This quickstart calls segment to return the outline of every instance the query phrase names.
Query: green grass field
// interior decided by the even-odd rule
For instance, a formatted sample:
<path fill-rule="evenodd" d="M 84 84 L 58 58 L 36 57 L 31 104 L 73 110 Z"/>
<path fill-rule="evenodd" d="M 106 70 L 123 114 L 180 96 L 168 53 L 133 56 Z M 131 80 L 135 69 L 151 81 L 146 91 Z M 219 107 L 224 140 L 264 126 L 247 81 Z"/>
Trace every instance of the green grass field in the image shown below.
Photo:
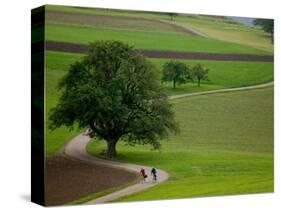
<path fill-rule="evenodd" d="M 151 33 L 143 32 L 136 32 L 123 30 L 103 29 L 97 27 L 73 26 L 62 24 L 50 24 L 46 24 L 46 40 L 86 44 L 99 40 L 116 40 L 128 43 L 136 48 L 146 49 L 161 50 L 186 51 L 202 52 L 223 53 L 250 54 L 255 54 L 259 55 L 270 54 L 269 52 L 238 44 L 207 38 L 196 36 L 191 36 L 179 34 L 149 32 Z"/>
<path fill-rule="evenodd" d="M 178 99 L 172 101 L 176 115 L 176 120 L 180 123 L 181 133 L 175 136 L 171 136 L 170 139 L 163 141 L 161 151 L 151 151 L 149 146 L 128 147 L 121 142 L 116 146 L 119 153 L 117 160 L 156 167 L 168 171 L 170 177 L 168 181 L 150 189 L 121 199 L 118 201 L 127 201 L 160 199 L 235 194 L 266 192 L 273 192 L 273 92 L 272 88 L 267 88 L 248 91 L 243 91 L 224 94 L 216 94 Z M 93 155 L 99 154 L 105 147 L 105 142 L 94 140 L 88 146 L 88 151 Z"/>
<path fill-rule="evenodd" d="M 52 11 L 59 11 L 71 13 L 89 14 L 102 15 L 112 16 L 131 17 L 136 17 L 145 18 L 153 20 L 159 20 L 163 21 L 184 27 L 184 28 L 191 29 L 204 35 L 204 36 L 212 38 L 229 42 L 241 44 L 264 50 L 268 52 L 273 53 L 273 44 L 271 43 L 269 35 L 265 33 L 261 30 L 255 27 L 249 27 L 242 24 L 226 18 L 213 16 L 192 15 L 180 14 L 176 17 L 174 21 L 170 21 L 170 17 L 164 13 L 151 12 L 135 11 L 113 10 L 107 9 L 98 9 L 80 8 L 57 6 L 51 6 L 47 6 L 47 10 Z"/>
<path fill-rule="evenodd" d="M 173 95 L 182 93 L 203 91 L 208 90 L 212 90 L 233 87 L 237 87 L 261 83 L 271 81 L 273 78 L 273 64 L 266 62 L 236 62 L 214 61 L 184 61 L 188 64 L 194 64 L 199 62 L 211 69 L 210 74 L 211 82 L 203 82 L 200 88 L 198 88 L 196 83 L 190 83 L 180 86 L 173 90 L 171 82 L 163 84 L 163 90 L 168 95 Z M 50 109 L 56 105 L 59 97 L 59 92 L 57 89 L 57 85 L 59 81 L 67 72 L 71 64 L 83 57 L 83 54 L 75 54 L 54 52 L 48 51 L 46 55 L 47 66 L 46 77 L 47 99 L 46 103 L 47 117 Z M 62 127 L 53 131 L 47 130 L 46 139 L 47 139 L 46 146 L 46 152 L 48 156 L 52 155 L 60 151 L 63 146 L 73 137 L 78 133 L 75 129 L 72 131 Z M 159 80 L 161 77 L 161 70 L 162 64 L 167 60 L 163 59 L 151 59 L 151 60 L 159 70 Z M 47 120 L 47 127 L 49 123 Z"/>
<path fill-rule="evenodd" d="M 87 14 L 104 15 L 114 16 L 129 17 L 138 17 L 142 18 L 159 19 L 164 19 L 169 20 L 170 18 L 166 15 L 164 13 L 150 12 L 136 11 L 135 9 L 134 11 L 130 10 L 114 10 L 110 9 L 94 8 L 77 7 L 73 7 L 54 5 L 48 5 L 47 4 L 46 9 L 50 11 L 57 11 L 73 13 Z"/>
<path fill-rule="evenodd" d="M 73 62 L 81 57 L 81 55 L 74 55 L 76 56 L 65 54 L 51 53 L 47 52 L 46 57 L 47 62 L 46 65 L 46 110 L 47 112 L 46 117 L 49 117 L 49 112 L 51 108 L 56 106 L 60 94 L 57 88 L 58 83 L 61 78 L 66 74 L 69 67 Z M 53 155 L 59 152 L 66 143 L 79 133 L 75 129 L 71 131 L 65 127 L 61 127 L 53 131 L 48 129 L 49 124 L 49 120 L 47 118 L 46 145 L 46 155 L 49 156 Z"/>
<path fill-rule="evenodd" d="M 117 16 L 113 16 L 97 15 L 90 17 L 80 13 L 64 13 L 60 13 L 52 11 L 47 11 L 46 15 L 46 19 L 47 23 L 61 24 L 81 27 L 81 26 L 90 28 L 91 27 L 96 27 L 108 29 L 113 29 L 131 31 L 153 32 L 170 33 L 175 33 L 184 34 L 183 30 L 184 28 L 176 26 L 177 25 L 167 23 L 162 21 L 158 21 L 153 19 L 135 18 L 131 17 L 130 18 Z"/>

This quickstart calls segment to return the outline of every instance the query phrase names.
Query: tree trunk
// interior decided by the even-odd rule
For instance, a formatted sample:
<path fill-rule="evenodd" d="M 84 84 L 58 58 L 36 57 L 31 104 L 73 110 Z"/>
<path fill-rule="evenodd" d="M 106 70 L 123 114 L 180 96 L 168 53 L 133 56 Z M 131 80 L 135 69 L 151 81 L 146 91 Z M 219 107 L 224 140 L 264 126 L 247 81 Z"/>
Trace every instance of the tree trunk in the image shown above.
<path fill-rule="evenodd" d="M 198 87 L 200 87 L 200 80 L 202 79 L 198 78 Z"/>
<path fill-rule="evenodd" d="M 113 140 L 109 140 L 108 142 L 107 140 L 107 146 L 106 157 L 111 158 L 117 157 L 116 156 L 117 154 L 116 149 L 116 145 L 117 141 Z"/>
<path fill-rule="evenodd" d="M 176 80 L 174 78 L 173 83 L 173 87 L 175 90 L 176 84 Z"/>

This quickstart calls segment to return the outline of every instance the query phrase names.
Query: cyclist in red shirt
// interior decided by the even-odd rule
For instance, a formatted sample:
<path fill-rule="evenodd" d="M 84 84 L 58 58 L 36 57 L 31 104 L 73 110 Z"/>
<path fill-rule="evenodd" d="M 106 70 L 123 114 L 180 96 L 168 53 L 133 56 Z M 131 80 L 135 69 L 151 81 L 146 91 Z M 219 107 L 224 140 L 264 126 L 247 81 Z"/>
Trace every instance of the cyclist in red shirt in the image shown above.
<path fill-rule="evenodd" d="M 146 172 L 145 174 L 145 169 L 143 168 L 141 168 L 140 173 L 141 174 L 143 178 L 143 182 L 145 182 L 147 177 Z"/>

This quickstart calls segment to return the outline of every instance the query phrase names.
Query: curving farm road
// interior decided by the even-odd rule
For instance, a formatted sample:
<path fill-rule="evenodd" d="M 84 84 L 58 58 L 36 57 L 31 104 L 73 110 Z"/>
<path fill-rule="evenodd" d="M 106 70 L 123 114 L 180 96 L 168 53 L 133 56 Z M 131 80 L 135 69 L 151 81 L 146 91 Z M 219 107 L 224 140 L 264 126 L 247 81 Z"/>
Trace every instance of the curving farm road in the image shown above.
<path fill-rule="evenodd" d="M 90 140 L 89 136 L 84 134 L 80 134 L 70 141 L 66 146 L 64 152 L 68 155 L 72 157 L 86 162 L 93 163 L 110 167 L 116 168 L 120 168 L 129 171 L 139 172 L 141 168 L 145 169 L 148 175 L 148 179 L 144 183 L 140 182 L 121 190 L 112 193 L 93 200 L 85 203 L 88 204 L 96 204 L 103 203 L 128 195 L 132 194 L 136 192 L 141 191 L 156 185 L 168 179 L 168 173 L 162 170 L 157 169 L 157 174 L 158 178 L 157 182 L 153 183 L 151 177 L 149 173 L 151 167 L 137 165 L 135 164 L 123 163 L 102 159 L 89 155 L 86 150 L 86 146 Z"/>
<path fill-rule="evenodd" d="M 149 177 L 149 172 L 151 167 L 136 165 L 137 164 L 124 163 L 102 159 L 93 156 L 86 152 L 86 146 L 90 140 L 89 136 L 84 134 L 80 134 L 70 141 L 66 146 L 64 150 L 65 154 L 72 157 L 86 162 L 91 163 L 102 165 L 115 168 L 120 168 L 129 171 L 139 172 L 140 168 L 144 168 L 148 174 L 147 182 L 143 183 L 139 182 L 133 185 L 107 195 L 98 198 L 85 203 L 86 204 L 98 204 L 108 202 L 119 198 L 125 196 L 147 189 L 158 184 L 167 180 L 169 176 L 169 174 L 163 170 L 158 169 L 158 180 L 156 183 L 152 183 L 151 175 Z M 170 96 L 169 99 L 173 99 L 192 96 L 220 93 L 231 92 L 236 91 L 249 90 L 261 88 L 270 87 L 274 85 L 274 82 L 270 82 L 268 83 L 251 86 L 236 88 L 225 89 L 193 93 Z"/>
<path fill-rule="evenodd" d="M 242 87 L 234 88 L 230 88 L 215 90 L 206 91 L 193 93 L 188 93 L 180 94 L 167 97 L 170 99 L 175 99 L 179 98 L 195 96 L 202 95 L 212 94 L 221 93 L 232 92 L 237 91 L 248 90 L 262 88 L 269 87 L 274 85 L 274 82 L 272 81 L 267 83 L 255 85 Z"/>

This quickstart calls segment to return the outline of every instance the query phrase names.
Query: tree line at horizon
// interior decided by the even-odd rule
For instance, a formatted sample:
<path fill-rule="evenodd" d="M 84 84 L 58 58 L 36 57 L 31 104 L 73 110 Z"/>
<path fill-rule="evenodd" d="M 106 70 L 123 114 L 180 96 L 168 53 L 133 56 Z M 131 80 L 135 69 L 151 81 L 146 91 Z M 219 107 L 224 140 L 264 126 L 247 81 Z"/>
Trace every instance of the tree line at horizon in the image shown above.
<path fill-rule="evenodd" d="M 271 41 L 273 44 L 274 40 L 274 20 L 272 19 L 255 19 L 253 23 L 254 25 L 262 27 L 260 28 L 267 33 L 269 33 L 271 38 Z"/>

